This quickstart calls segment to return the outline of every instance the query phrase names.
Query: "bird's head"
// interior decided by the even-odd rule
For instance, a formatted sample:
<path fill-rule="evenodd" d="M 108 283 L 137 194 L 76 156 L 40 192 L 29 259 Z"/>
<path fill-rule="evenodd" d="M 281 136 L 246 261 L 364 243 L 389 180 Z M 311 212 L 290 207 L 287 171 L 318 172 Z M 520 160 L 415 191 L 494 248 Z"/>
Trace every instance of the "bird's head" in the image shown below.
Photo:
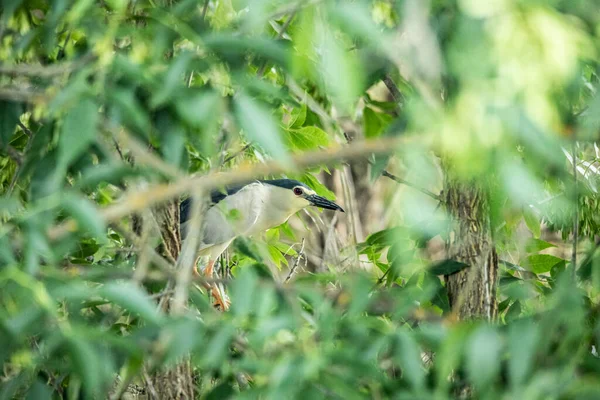
<path fill-rule="evenodd" d="M 316 194 L 316 192 L 305 184 L 295 180 L 289 179 L 279 179 L 275 180 L 266 180 L 261 182 L 277 187 L 279 189 L 278 192 L 281 193 L 281 198 L 277 200 L 282 203 L 291 210 L 300 210 L 309 206 L 314 206 L 326 209 L 337 210 L 344 212 L 343 208 L 336 204 L 336 203 Z"/>

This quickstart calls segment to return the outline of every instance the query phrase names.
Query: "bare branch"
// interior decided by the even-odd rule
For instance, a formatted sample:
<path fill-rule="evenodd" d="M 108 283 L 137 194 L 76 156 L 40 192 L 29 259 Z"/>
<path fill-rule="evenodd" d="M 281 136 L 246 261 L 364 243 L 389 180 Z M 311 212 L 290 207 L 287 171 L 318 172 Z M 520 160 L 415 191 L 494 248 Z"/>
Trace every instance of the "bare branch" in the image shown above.
<path fill-rule="evenodd" d="M 184 173 L 174 166 L 167 163 L 148 150 L 147 146 L 146 146 L 123 129 L 120 129 L 113 134 L 119 139 L 119 141 L 129 148 L 135 156 L 135 161 L 146 165 L 171 178 L 184 178 Z"/>
<path fill-rule="evenodd" d="M 389 74 L 386 74 L 386 75 L 383 80 L 384 83 L 388 89 L 394 100 L 397 103 L 398 107 L 404 102 L 404 98 L 402 94 L 393 80 Z"/>
<path fill-rule="evenodd" d="M 251 144 L 246 144 L 244 147 L 237 152 L 225 158 L 222 164 L 226 164 L 230 161 L 242 154 L 249 148 L 251 147 Z"/>
<path fill-rule="evenodd" d="M 16 164 L 20 166 L 22 164 L 23 158 L 22 154 L 13 147 L 9 145 L 8 145 L 5 150 L 8 155 Z"/>
<path fill-rule="evenodd" d="M 32 91 L 28 89 L 21 89 L 10 87 L 0 88 L 0 100 L 6 100 L 16 102 L 22 102 L 34 104 L 42 104 L 49 100 L 49 97 L 44 93 L 40 91 Z"/>
<path fill-rule="evenodd" d="M 292 267 L 289 272 L 289 273 L 284 282 L 285 283 L 286 283 L 291 279 L 297 268 L 299 264 L 301 259 L 304 258 L 306 259 L 304 253 L 305 242 L 305 238 L 303 238 L 301 243 L 301 247 L 299 252 L 298 253 L 294 263 Z"/>
<path fill-rule="evenodd" d="M 385 170 L 382 172 L 382 176 L 384 176 L 397 182 L 408 186 L 413 188 L 430 197 L 438 201 L 440 201 L 440 196 L 439 196 L 432 192 L 424 188 L 419 187 L 416 185 L 403 179 L 392 174 Z"/>
<path fill-rule="evenodd" d="M 296 15 L 297 9 L 295 9 L 290 15 L 286 21 L 280 28 L 280 29 L 276 38 L 276 40 L 280 40 L 283 36 L 285 32 Z M 267 63 L 265 60 L 261 66 L 258 71 L 257 73 L 257 77 L 261 78 L 264 74 L 266 70 Z"/>
<path fill-rule="evenodd" d="M 96 57 L 92 55 L 87 55 L 76 61 L 70 62 L 66 62 L 44 66 L 42 65 L 21 64 L 9 65 L 0 65 L 0 74 L 12 76 L 23 76 L 30 77 L 49 78 L 60 75 L 69 73 L 93 60 Z"/>

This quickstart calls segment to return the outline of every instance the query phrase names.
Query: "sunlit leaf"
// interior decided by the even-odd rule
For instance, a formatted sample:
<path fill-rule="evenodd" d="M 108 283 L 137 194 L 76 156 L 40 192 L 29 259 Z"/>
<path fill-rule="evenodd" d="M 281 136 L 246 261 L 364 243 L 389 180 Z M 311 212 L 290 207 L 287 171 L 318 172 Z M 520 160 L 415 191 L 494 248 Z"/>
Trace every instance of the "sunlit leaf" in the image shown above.
<path fill-rule="evenodd" d="M 317 127 L 312 126 L 308 127 L 304 127 L 299 129 L 287 129 L 287 138 L 291 148 L 293 149 L 306 150 L 310 150 L 318 148 L 320 146 L 327 146 L 329 143 L 329 139 L 327 133 Z"/>
<path fill-rule="evenodd" d="M 552 255 L 544 254 L 537 254 L 528 256 L 523 263 L 533 272 L 537 274 L 545 273 L 551 271 L 552 267 L 561 262 L 564 262 L 564 260 L 558 257 Z"/>

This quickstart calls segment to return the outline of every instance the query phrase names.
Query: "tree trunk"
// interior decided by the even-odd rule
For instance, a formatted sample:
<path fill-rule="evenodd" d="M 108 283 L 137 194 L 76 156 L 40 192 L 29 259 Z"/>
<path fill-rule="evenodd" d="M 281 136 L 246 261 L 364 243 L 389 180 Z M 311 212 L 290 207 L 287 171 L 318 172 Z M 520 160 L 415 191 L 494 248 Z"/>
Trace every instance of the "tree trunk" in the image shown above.
<path fill-rule="evenodd" d="M 484 318 L 491 321 L 497 317 L 497 307 L 496 294 L 498 271 L 498 260 L 492 239 L 487 192 L 474 183 L 463 183 L 448 177 L 445 182 L 444 197 L 447 212 L 453 218 L 453 225 L 449 233 L 447 245 L 447 254 L 450 259 L 468 264 L 469 267 L 451 275 L 444 276 L 450 304 L 454 315 L 459 319 Z"/>

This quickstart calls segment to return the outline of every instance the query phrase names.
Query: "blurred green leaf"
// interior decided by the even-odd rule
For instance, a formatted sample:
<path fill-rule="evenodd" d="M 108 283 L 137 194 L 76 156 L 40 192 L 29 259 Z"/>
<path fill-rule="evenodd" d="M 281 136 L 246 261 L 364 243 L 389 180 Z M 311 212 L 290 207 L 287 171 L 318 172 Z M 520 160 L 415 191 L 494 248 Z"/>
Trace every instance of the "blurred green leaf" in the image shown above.
<path fill-rule="evenodd" d="M 419 345 L 408 332 L 399 331 L 397 334 L 397 339 L 399 343 L 395 356 L 398 360 L 403 372 L 414 389 L 419 390 L 424 387 L 426 374 L 421 361 L 421 354 Z"/>
<path fill-rule="evenodd" d="M 71 163 L 83 153 L 90 145 L 95 140 L 97 125 L 99 121 L 98 106 L 93 100 L 84 98 L 73 107 L 67 111 L 64 123 L 59 139 L 59 163 L 65 167 Z"/>
<path fill-rule="evenodd" d="M 363 90 L 363 83 L 364 77 L 362 71 L 362 67 L 355 52 L 343 47 L 344 43 L 343 34 L 333 30 L 326 26 L 323 26 L 322 40 L 320 52 L 320 73 L 325 86 L 334 99 L 334 103 L 343 111 L 348 112 L 354 105 Z"/>
<path fill-rule="evenodd" d="M 553 244 L 539 239 L 534 238 L 530 238 L 527 242 L 525 246 L 525 251 L 528 253 L 536 253 L 545 249 L 552 247 L 556 247 L 557 246 Z"/>
<path fill-rule="evenodd" d="M 541 234 L 541 226 L 540 222 L 538 218 L 534 212 L 528 209 L 523 209 L 523 217 L 525 222 L 527 226 L 530 230 L 535 238 L 539 238 Z"/>
<path fill-rule="evenodd" d="M 82 229 L 84 232 L 88 232 L 101 242 L 104 242 L 107 228 L 106 223 L 96 207 L 88 200 L 84 198 L 69 194 L 63 197 L 63 204 L 67 212 L 77 221 L 78 227 Z"/>
<path fill-rule="evenodd" d="M 94 346 L 85 340 L 77 336 L 73 336 L 68 339 L 65 345 L 68 346 L 68 350 L 73 362 L 75 373 L 80 377 L 83 384 L 83 388 L 88 398 L 93 398 L 97 396 L 101 393 L 102 385 L 102 375 L 103 361 Z"/>
<path fill-rule="evenodd" d="M 533 366 L 534 358 L 539 337 L 538 327 L 531 320 L 520 320 L 512 323 L 509 328 L 508 341 L 508 349 L 510 354 L 509 365 L 509 373 L 511 385 L 515 389 L 528 380 L 529 374 Z"/>
<path fill-rule="evenodd" d="M 494 328 L 487 326 L 479 326 L 470 337 L 466 354 L 466 366 L 469 378 L 479 390 L 485 391 L 490 389 L 490 385 L 492 384 L 500 370 L 500 366 L 499 359 L 503 346 L 501 338 Z"/>
<path fill-rule="evenodd" d="M 3 101 L 0 101 L 0 148 L 6 148 L 14 133 L 21 114 L 23 110 L 21 104 L 13 102 Z"/>
<path fill-rule="evenodd" d="M 267 108 L 254 99 L 248 96 L 243 93 L 239 93 L 235 100 L 235 106 L 234 108 L 237 119 L 240 125 L 244 130 L 248 138 L 256 142 L 268 152 L 273 157 L 283 162 L 288 163 L 290 159 L 281 137 L 278 126 Z"/>
<path fill-rule="evenodd" d="M 155 324 L 160 324 L 164 318 L 157 310 L 156 305 L 152 302 L 147 294 L 135 284 L 130 282 L 115 282 L 106 284 L 99 289 L 99 295 L 131 312 L 139 315 L 144 319 Z"/>

